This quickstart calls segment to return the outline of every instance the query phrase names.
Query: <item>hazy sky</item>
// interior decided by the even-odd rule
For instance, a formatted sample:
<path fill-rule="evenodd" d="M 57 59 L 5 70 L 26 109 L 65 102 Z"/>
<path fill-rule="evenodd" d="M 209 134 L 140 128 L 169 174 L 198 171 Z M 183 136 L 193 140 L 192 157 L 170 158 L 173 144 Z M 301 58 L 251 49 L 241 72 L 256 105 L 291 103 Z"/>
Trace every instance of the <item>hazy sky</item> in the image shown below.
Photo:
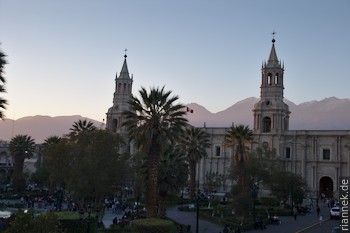
<path fill-rule="evenodd" d="M 5 67 L 7 83 L 7 93 L 4 97 L 11 103 L 5 113 L 8 118 L 17 119 L 24 116 L 43 115 L 55 116 L 66 115 L 80 115 L 101 121 L 112 104 L 115 82 L 115 73 L 120 71 L 123 63 L 124 49 L 127 48 L 129 72 L 134 76 L 133 91 L 136 95 L 140 87 L 163 86 L 180 97 L 180 102 L 184 104 L 195 102 L 202 105 L 212 112 L 222 111 L 238 101 L 254 96 L 260 96 L 261 63 L 267 59 L 271 48 L 272 30 L 276 31 L 276 49 L 278 57 L 285 63 L 285 97 L 298 104 L 307 101 L 323 99 L 327 97 L 350 98 L 350 0 L 327 1 L 313 0 L 274 1 L 270 0 L 224 0 L 218 1 L 210 0 L 146 0 L 62 0 L 58 1 L 42 0 L 0 0 L 0 49 L 7 54 L 9 64 Z"/>

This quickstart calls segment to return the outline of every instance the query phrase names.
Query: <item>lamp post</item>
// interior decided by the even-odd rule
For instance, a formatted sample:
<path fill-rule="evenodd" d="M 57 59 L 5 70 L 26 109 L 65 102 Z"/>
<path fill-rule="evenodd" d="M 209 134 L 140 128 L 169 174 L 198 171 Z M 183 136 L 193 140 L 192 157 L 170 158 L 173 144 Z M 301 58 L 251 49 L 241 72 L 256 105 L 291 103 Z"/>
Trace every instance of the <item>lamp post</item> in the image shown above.
<path fill-rule="evenodd" d="M 197 186 L 197 190 L 196 205 L 196 233 L 199 233 L 199 192 L 200 194 L 199 187 L 199 178 L 198 176 Z"/>
<path fill-rule="evenodd" d="M 294 210 L 294 205 L 293 202 L 294 204 L 294 199 L 293 195 L 294 191 L 294 185 L 292 181 L 290 185 L 291 185 L 291 208 L 293 212 Z"/>
<path fill-rule="evenodd" d="M 259 187 L 258 186 L 255 182 L 253 185 L 253 221 L 255 225 L 256 221 L 256 203 L 255 205 L 257 193 Z"/>

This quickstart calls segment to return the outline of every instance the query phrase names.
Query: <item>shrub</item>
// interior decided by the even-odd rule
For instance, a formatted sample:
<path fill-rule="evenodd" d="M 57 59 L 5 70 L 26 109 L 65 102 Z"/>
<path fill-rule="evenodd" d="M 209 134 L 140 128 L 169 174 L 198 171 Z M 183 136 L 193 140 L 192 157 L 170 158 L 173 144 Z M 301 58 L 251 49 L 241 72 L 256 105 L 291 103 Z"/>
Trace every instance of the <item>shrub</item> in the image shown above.
<path fill-rule="evenodd" d="M 8 228 L 4 231 L 7 233 L 16 233 L 20 232 L 33 233 L 44 232 L 57 233 L 61 233 L 63 232 L 61 228 L 60 223 L 56 215 L 53 213 L 40 214 L 33 218 L 33 212 L 23 213 L 25 212 L 19 211 L 14 214 L 14 216 L 10 222 Z"/>
<path fill-rule="evenodd" d="M 277 198 L 274 196 L 266 196 L 262 197 L 259 197 L 259 202 L 260 200 L 261 205 L 270 206 L 278 206 L 279 203 Z"/>
<path fill-rule="evenodd" d="M 146 219 L 139 219 L 131 221 L 131 229 L 136 232 L 139 233 L 151 233 L 149 232 L 156 233 L 175 233 L 176 231 L 176 227 L 174 223 L 172 221 L 168 220 L 161 219 L 155 218 L 148 218 Z"/>

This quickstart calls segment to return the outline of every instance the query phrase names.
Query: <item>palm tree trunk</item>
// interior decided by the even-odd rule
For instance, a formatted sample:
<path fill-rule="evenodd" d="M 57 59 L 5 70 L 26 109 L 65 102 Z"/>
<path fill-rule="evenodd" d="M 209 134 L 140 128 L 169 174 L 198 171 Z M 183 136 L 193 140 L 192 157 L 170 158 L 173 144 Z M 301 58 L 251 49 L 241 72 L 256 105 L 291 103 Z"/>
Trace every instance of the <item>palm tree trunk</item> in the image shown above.
<path fill-rule="evenodd" d="M 239 189 L 239 193 L 243 193 L 245 188 L 244 170 L 244 164 L 243 145 L 241 144 L 237 147 L 239 147 L 239 153 L 238 170 L 239 176 L 238 181 Z"/>
<path fill-rule="evenodd" d="M 243 161 L 239 161 L 238 164 L 238 181 L 239 193 L 243 193 L 245 189 L 245 185 L 244 172 L 244 163 Z"/>
<path fill-rule="evenodd" d="M 157 209 L 158 189 L 158 167 L 160 156 L 160 151 L 161 147 L 159 143 L 157 141 L 157 136 L 153 136 L 152 141 L 152 145 L 150 149 L 149 157 L 148 172 L 148 176 L 147 197 L 147 201 L 146 205 L 147 213 L 148 217 L 157 217 Z"/>
<path fill-rule="evenodd" d="M 14 192 L 20 192 L 23 187 L 23 174 L 24 158 L 25 157 L 20 154 L 16 154 L 14 157 L 15 161 L 14 171 L 13 188 Z"/>
<path fill-rule="evenodd" d="M 190 170 L 190 174 L 189 191 L 190 191 L 189 196 L 190 199 L 194 198 L 195 194 L 196 186 L 196 161 L 192 160 L 189 162 Z"/>

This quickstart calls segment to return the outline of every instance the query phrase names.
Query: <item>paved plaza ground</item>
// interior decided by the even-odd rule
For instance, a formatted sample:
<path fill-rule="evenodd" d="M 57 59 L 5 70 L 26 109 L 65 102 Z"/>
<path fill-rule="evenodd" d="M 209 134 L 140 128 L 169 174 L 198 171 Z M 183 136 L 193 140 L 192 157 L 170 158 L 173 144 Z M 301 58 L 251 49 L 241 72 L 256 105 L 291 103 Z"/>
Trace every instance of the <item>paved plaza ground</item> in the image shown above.
<path fill-rule="evenodd" d="M 338 225 L 338 221 L 334 220 L 329 220 L 329 209 L 326 205 L 321 205 L 321 213 L 319 214 L 323 216 L 323 221 L 321 226 L 314 206 L 311 212 L 303 216 L 298 216 L 296 221 L 292 216 L 288 216 L 280 217 L 282 222 L 281 225 L 268 225 L 266 229 L 262 230 L 255 230 L 245 231 L 243 232 L 256 233 L 260 232 L 267 233 L 293 233 L 322 232 L 332 232 L 328 230 L 331 229 L 335 226 Z M 179 223 L 186 225 L 191 225 L 192 232 L 196 232 L 196 212 L 183 212 L 178 210 L 176 206 L 167 209 L 167 216 L 172 219 Z M 222 233 L 223 227 L 204 220 L 199 219 L 199 233 Z M 106 210 L 103 220 L 104 225 L 108 227 L 113 224 L 113 220 L 116 216 L 120 219 L 122 216 L 122 214 L 115 214 L 110 210 Z"/>

